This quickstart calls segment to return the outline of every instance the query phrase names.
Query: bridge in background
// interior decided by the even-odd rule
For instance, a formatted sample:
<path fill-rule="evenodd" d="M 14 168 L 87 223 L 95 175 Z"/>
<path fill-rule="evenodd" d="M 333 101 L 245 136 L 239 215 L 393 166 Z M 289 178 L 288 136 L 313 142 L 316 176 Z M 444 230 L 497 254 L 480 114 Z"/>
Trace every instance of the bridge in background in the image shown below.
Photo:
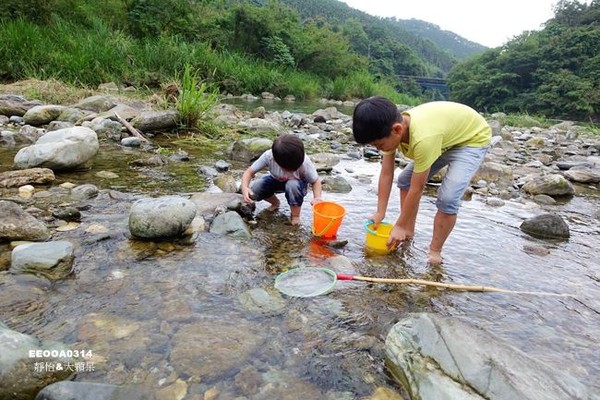
<path fill-rule="evenodd" d="M 420 85 L 423 91 L 428 90 L 436 90 L 440 92 L 445 99 L 449 98 L 450 93 L 449 89 L 447 85 L 447 80 L 439 78 L 424 77 L 416 76 L 401 75 L 397 75 L 399 79 L 408 81 L 409 80 L 415 81 L 416 83 Z"/>

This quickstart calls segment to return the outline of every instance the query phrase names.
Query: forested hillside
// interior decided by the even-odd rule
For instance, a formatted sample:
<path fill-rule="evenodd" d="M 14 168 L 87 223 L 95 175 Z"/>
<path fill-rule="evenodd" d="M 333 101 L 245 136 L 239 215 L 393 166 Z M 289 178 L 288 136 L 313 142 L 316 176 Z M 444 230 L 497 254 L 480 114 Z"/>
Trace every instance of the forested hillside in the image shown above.
<path fill-rule="evenodd" d="M 393 71 L 397 74 L 399 69 L 408 75 L 415 74 L 423 76 L 445 76 L 455 63 L 482 52 L 486 47 L 469 41 L 451 32 L 441 30 L 438 26 L 423 21 L 376 17 L 352 8 L 339 0 L 280 0 L 285 4 L 296 9 L 304 20 L 322 20 L 332 25 L 334 29 L 348 32 L 353 50 L 371 60 L 374 72 L 387 74 Z M 414 58 L 415 66 L 400 59 Z"/>
<path fill-rule="evenodd" d="M 556 6 L 554 16 L 541 31 L 526 32 L 499 48 L 491 49 L 472 59 L 455 67 L 449 76 L 449 84 L 453 99 L 472 105 L 481 110 L 529 113 L 551 117 L 569 118 L 582 120 L 591 119 L 598 121 L 600 117 L 600 0 L 594 0 L 588 5 L 574 1 L 560 0 Z"/>
<path fill-rule="evenodd" d="M 449 77 L 450 99 L 471 105 L 480 110 L 528 113 L 563 118 L 598 119 L 600 105 L 600 0 L 585 4 L 572 0 L 560 0 L 556 6 L 555 15 L 542 31 L 526 32 L 499 48 L 487 49 L 421 21 L 373 17 L 335 0 L 105 0 L 4 0 L 0 15 L 0 82 L 31 78 L 54 79 L 78 85 L 97 85 L 110 80 L 126 86 L 157 88 L 178 80 L 188 66 L 203 81 L 223 93 L 242 94 L 269 91 L 282 97 L 291 94 L 299 98 L 329 97 L 338 99 L 363 98 L 379 93 L 407 105 L 442 97 L 440 92 L 425 92 L 415 81 L 399 78 L 403 76 Z"/>
<path fill-rule="evenodd" d="M 422 89 L 413 81 L 402 80 L 397 76 L 445 76 L 457 61 L 448 42 L 443 43 L 447 50 L 443 50 L 431 40 L 409 32 L 402 27 L 399 21 L 372 17 L 335 0 L 311 0 L 289 1 L 265 0 L 109 0 L 102 2 L 91 0 L 7 0 L 0 10 L 0 79 L 7 81 L 33 77 L 44 79 L 50 78 L 90 85 L 112 80 L 130 85 L 156 87 L 172 79 L 188 63 L 223 92 L 235 93 L 270 91 L 280 95 L 292 94 L 301 98 L 321 96 L 341 98 L 361 97 L 383 92 L 391 96 L 400 91 L 415 98 L 422 96 Z"/>

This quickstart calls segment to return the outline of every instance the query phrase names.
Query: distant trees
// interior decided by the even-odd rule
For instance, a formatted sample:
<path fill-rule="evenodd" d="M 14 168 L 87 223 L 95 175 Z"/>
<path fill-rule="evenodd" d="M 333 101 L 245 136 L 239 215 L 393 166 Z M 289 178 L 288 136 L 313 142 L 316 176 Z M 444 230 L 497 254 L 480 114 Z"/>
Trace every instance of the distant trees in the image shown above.
<path fill-rule="evenodd" d="M 598 118 L 600 111 L 600 24 L 600 0 L 594 0 L 588 5 L 576 1 L 562 0 L 556 5 L 554 18 L 548 21 L 544 29 L 538 32 L 526 32 L 499 48 L 490 50 L 464 63 L 458 65 L 449 73 L 449 85 L 453 99 L 469 104 L 481 110 L 531 113 L 557 117 L 579 119 Z"/>

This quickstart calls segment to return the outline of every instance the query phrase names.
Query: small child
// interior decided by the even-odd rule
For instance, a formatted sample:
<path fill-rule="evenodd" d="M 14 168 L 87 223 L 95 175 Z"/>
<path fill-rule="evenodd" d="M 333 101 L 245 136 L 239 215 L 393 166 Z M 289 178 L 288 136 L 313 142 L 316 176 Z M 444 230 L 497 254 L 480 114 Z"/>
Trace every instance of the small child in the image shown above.
<path fill-rule="evenodd" d="M 265 200 L 271 204 L 268 211 L 274 211 L 280 206 L 280 202 L 275 193 L 284 193 L 291 210 L 291 225 L 298 225 L 300 221 L 300 213 L 304 198 L 307 194 L 308 184 L 311 184 L 314 198 L 311 204 L 320 201 L 322 189 L 321 181 L 315 167 L 305 152 L 303 143 L 298 137 L 288 134 L 284 134 L 275 139 L 271 149 L 264 152 L 243 174 L 241 188 L 245 203 L 251 204 L 255 201 Z M 250 183 L 256 173 L 268 167 L 270 173 L 258 178 L 250 188 Z"/>

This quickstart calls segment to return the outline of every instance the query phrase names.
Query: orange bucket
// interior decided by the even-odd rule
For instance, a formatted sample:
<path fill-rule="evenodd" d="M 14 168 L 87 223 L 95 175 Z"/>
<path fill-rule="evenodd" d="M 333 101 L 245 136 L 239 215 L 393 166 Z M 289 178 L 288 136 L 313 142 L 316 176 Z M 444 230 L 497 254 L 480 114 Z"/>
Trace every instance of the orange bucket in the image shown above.
<path fill-rule="evenodd" d="M 327 239 L 335 238 L 344 216 L 346 212 L 344 207 L 337 203 L 329 201 L 321 201 L 313 205 L 313 222 L 312 231 L 314 236 Z"/>

